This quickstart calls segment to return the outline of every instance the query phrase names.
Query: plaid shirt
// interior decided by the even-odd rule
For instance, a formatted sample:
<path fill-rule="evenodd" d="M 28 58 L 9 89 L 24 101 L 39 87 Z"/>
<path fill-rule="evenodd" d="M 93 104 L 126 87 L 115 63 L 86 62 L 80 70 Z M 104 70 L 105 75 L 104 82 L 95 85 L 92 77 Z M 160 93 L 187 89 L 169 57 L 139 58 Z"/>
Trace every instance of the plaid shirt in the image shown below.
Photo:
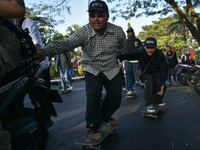
<path fill-rule="evenodd" d="M 101 72 L 105 74 L 108 78 L 110 80 L 116 76 L 119 72 L 119 67 L 117 63 L 117 53 L 120 53 L 125 51 L 126 42 L 126 38 L 125 33 L 124 33 L 122 28 L 120 27 L 107 22 L 107 27 L 105 32 L 103 36 L 98 35 L 90 25 L 89 23 L 78 30 L 67 39 L 54 41 L 49 44 L 45 47 L 42 49 L 45 51 L 46 55 L 56 55 L 61 53 L 65 53 L 65 51 L 73 50 L 75 48 L 79 46 L 81 46 L 83 52 L 81 58 L 81 62 L 83 70 L 91 73 L 95 75 L 96 76 Z"/>

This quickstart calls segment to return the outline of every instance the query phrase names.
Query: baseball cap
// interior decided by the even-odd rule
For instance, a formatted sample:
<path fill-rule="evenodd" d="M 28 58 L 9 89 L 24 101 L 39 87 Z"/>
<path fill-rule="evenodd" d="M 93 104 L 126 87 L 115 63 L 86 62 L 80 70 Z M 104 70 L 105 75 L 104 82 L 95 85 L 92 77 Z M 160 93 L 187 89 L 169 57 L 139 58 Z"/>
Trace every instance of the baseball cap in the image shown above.
<path fill-rule="evenodd" d="M 128 28 L 126 32 L 134 32 L 133 28 Z"/>
<path fill-rule="evenodd" d="M 151 37 L 150 37 L 146 39 L 144 45 L 146 47 L 156 47 L 157 46 L 157 42 L 155 38 Z"/>
<path fill-rule="evenodd" d="M 108 6 L 107 5 L 104 1 L 98 0 L 94 1 L 92 1 L 89 6 L 88 12 L 97 10 L 102 11 L 106 13 L 108 13 Z"/>

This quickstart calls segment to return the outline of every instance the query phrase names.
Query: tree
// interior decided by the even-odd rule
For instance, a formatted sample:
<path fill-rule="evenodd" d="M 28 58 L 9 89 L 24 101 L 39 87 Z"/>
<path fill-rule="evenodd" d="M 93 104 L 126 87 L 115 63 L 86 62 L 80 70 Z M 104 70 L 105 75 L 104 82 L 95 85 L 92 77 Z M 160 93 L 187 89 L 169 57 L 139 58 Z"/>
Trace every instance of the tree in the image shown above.
<path fill-rule="evenodd" d="M 198 8 L 200 5 L 200 1 L 198 0 L 131 0 L 123 1 L 119 0 L 120 2 L 121 3 L 117 3 L 115 7 L 111 9 L 111 11 L 109 12 L 116 14 L 113 18 L 114 21 L 117 17 L 122 17 L 126 19 L 130 19 L 132 17 L 140 17 L 143 15 L 149 16 L 152 15 L 160 14 L 161 16 L 166 15 L 171 12 L 174 11 L 182 18 L 184 23 L 190 31 L 194 39 L 200 44 L 200 17 L 199 17 L 197 12 Z M 189 18 L 183 10 L 183 7 L 188 9 L 189 14 L 190 18 Z M 115 0 L 106 0 L 109 2 L 113 2 L 117 0 Z"/>
<path fill-rule="evenodd" d="M 33 8 L 26 8 L 26 12 L 25 17 L 28 18 L 32 19 L 33 20 L 37 23 L 40 34 L 42 38 L 43 44 L 46 45 L 47 43 L 52 37 L 55 31 L 54 28 L 56 24 L 56 21 L 55 20 L 51 20 L 51 23 L 48 18 L 41 16 L 37 15 L 37 14 L 34 10 Z"/>
<path fill-rule="evenodd" d="M 181 34 L 177 34 L 176 36 L 176 31 L 171 31 L 171 33 L 169 36 L 168 26 L 173 23 L 176 19 L 175 20 L 174 16 L 168 16 L 170 17 L 163 18 L 159 18 L 159 20 L 157 21 L 153 21 L 153 24 L 151 25 L 144 26 L 142 27 L 143 31 L 138 34 L 137 38 L 144 40 L 148 37 L 155 37 L 157 40 L 159 50 L 160 48 L 165 54 L 166 50 L 166 48 L 169 44 L 172 48 L 174 52 L 175 51 L 178 55 L 181 54 L 181 53 L 184 48 L 184 44 L 185 46 L 183 39 L 183 35 Z"/>
<path fill-rule="evenodd" d="M 76 25 L 71 26 L 66 29 L 67 33 L 66 38 L 67 36 L 67 38 L 73 34 L 76 30 L 81 28 L 78 24 L 74 24 Z"/>
<path fill-rule="evenodd" d="M 182 34 L 184 38 L 185 39 L 183 39 L 185 43 L 185 47 L 187 47 L 187 38 L 189 34 L 189 32 L 185 24 L 184 23 L 182 18 L 177 14 L 174 15 L 175 21 L 170 24 L 167 28 L 169 32 L 169 34 L 176 32 L 175 33 L 175 38 L 178 34 Z"/>

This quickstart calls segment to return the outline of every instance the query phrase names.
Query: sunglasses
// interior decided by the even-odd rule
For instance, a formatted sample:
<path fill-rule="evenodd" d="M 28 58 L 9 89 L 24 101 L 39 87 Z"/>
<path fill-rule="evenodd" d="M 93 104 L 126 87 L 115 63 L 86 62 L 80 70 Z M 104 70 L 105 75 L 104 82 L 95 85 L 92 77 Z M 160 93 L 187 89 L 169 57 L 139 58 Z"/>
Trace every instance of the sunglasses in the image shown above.
<path fill-rule="evenodd" d="M 91 18 L 95 18 L 97 16 L 99 18 L 103 18 L 105 15 L 105 13 L 99 13 L 97 14 L 93 13 L 89 13 L 89 17 Z"/>

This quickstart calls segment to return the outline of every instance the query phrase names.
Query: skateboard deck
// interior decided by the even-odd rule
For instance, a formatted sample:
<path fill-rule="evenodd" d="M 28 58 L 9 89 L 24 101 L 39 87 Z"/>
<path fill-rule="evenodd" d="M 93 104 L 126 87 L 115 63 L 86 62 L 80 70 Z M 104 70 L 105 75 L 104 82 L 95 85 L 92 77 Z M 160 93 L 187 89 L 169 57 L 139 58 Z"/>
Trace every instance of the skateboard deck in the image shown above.
<path fill-rule="evenodd" d="M 101 145 L 100 145 L 103 140 L 110 134 L 113 132 L 116 133 L 116 129 L 118 125 L 102 125 L 101 129 L 100 127 L 100 132 L 102 136 L 102 138 L 98 140 L 96 140 L 90 139 L 87 135 L 83 137 L 80 141 L 74 142 L 76 145 L 81 145 L 83 150 L 87 148 L 94 148 L 98 150 L 101 150 Z"/>
<path fill-rule="evenodd" d="M 136 95 L 135 96 L 135 92 L 134 94 L 126 94 L 126 99 L 128 99 L 129 98 L 134 99 Z"/>
<path fill-rule="evenodd" d="M 136 95 L 126 95 L 126 99 L 130 99 L 128 98 L 134 99 Z"/>
<path fill-rule="evenodd" d="M 142 113 L 143 117 L 151 117 L 157 119 L 158 117 L 158 113 L 160 112 L 164 112 L 164 110 L 163 106 L 154 106 L 154 107 L 156 111 L 154 112 L 149 112 L 145 110 L 146 111 L 142 111 Z"/>

